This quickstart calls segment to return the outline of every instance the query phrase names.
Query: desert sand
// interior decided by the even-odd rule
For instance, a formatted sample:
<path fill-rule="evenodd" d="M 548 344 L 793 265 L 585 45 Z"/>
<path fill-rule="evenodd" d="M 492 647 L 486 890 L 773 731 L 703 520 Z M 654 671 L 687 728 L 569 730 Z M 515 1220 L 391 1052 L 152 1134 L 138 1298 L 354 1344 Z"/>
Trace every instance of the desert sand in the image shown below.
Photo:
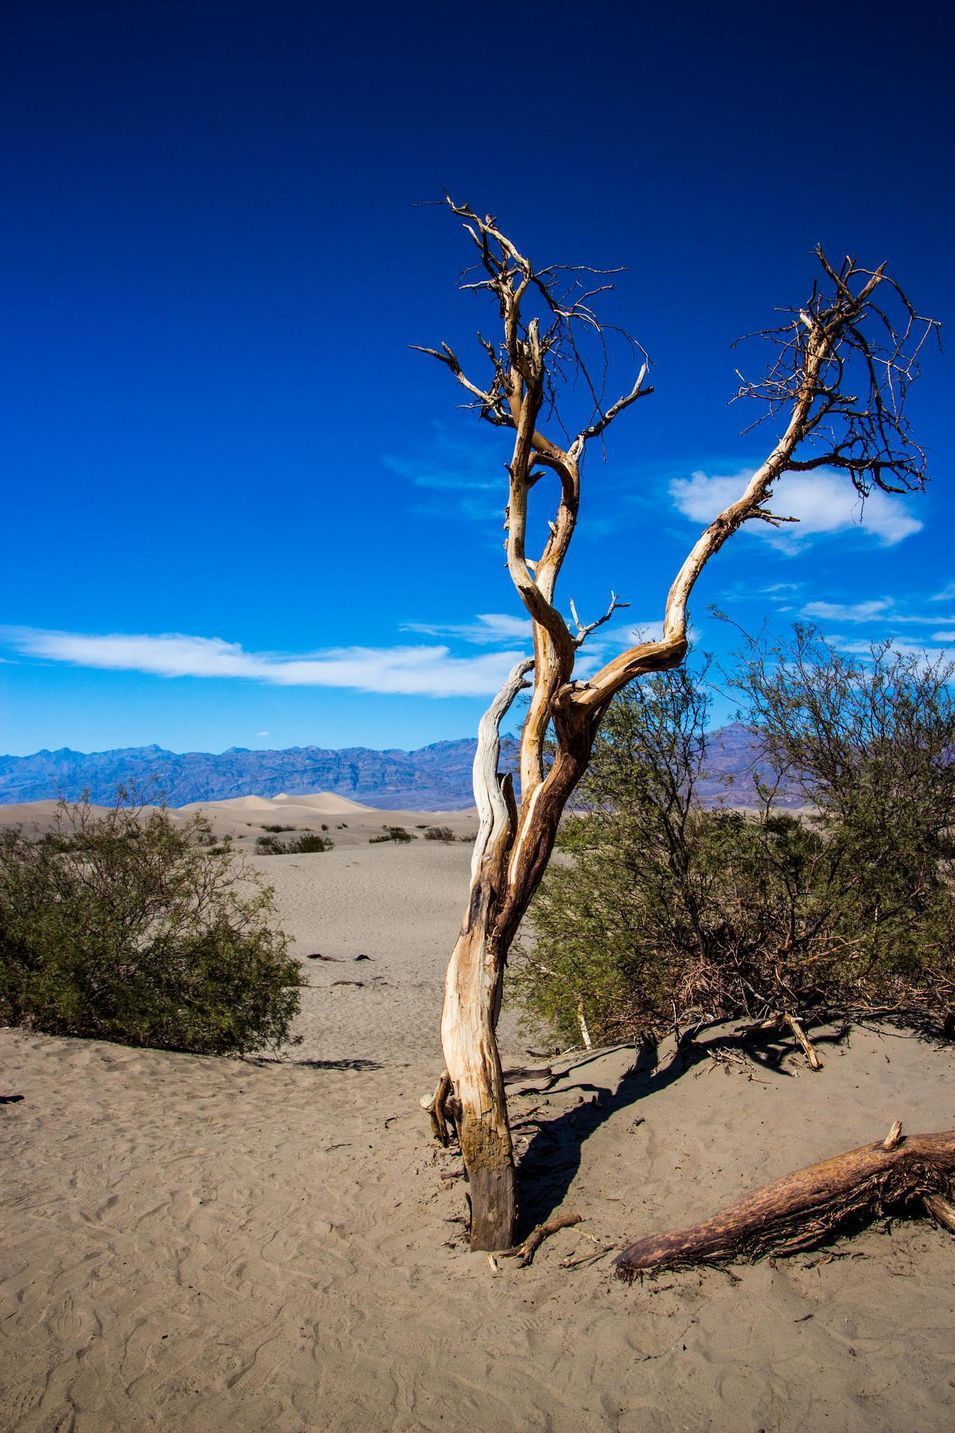
<path fill-rule="evenodd" d="M 386 813 L 290 799 L 215 803 L 209 819 L 249 847 L 262 824 L 328 825 L 337 845 L 326 854 L 251 858 L 276 888 L 279 910 L 309 977 L 298 1028 L 301 1042 L 278 1059 L 220 1060 L 0 1030 L 3 1250 L 0 1272 L 0 1428 L 26 1433 L 147 1433 L 477 1430 L 613 1433 L 948 1432 L 955 1393 L 955 1242 L 923 1220 L 876 1225 L 823 1251 L 732 1270 L 672 1274 L 628 1288 L 611 1277 L 611 1252 L 643 1234 L 705 1216 L 750 1186 L 882 1135 L 896 1117 L 913 1133 L 955 1125 L 952 1052 L 890 1029 L 860 1029 L 820 1047 L 825 1068 L 813 1075 L 795 1054 L 777 1070 L 735 1062 L 673 1068 L 663 1046 L 655 1068 L 628 1047 L 549 1060 L 564 1075 L 549 1091 L 529 1078 L 512 1091 L 525 1223 L 573 1209 L 584 1221 L 546 1240 L 529 1268 L 467 1252 L 456 1156 L 433 1145 L 419 1101 L 441 1068 L 437 1030 L 443 967 L 462 909 L 470 850 L 466 843 L 368 844 L 382 824 L 474 826 L 473 813 Z M 507 1013 L 502 1032 L 506 1060 L 526 1064 L 540 1045 Z M 49 815 L 35 807 L 1 814 L 44 824 Z"/>

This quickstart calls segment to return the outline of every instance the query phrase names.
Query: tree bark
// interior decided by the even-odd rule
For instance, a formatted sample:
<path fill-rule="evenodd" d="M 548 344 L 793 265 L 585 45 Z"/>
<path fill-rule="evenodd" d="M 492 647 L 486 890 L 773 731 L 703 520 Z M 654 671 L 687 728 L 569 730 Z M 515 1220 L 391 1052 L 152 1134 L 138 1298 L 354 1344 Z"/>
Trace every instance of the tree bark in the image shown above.
<path fill-rule="evenodd" d="M 515 668 L 481 724 L 473 771 L 476 798 L 481 816 L 481 828 L 472 863 L 472 882 L 468 909 L 448 967 L 441 1027 L 442 1044 L 455 1102 L 453 1109 L 468 1181 L 472 1250 L 505 1250 L 514 1245 L 517 1219 L 517 1185 L 502 1069 L 496 1038 L 507 955 L 518 928 L 546 868 L 566 801 L 586 766 L 592 739 L 589 722 L 576 733 L 574 753 L 563 750 L 519 818 L 508 778 L 498 775 L 499 727 L 529 663 Z"/>
<path fill-rule="evenodd" d="M 903 1137 L 893 1129 L 895 1137 L 862 1147 L 798 1171 L 759 1189 L 700 1224 L 643 1239 L 625 1249 L 615 1260 L 616 1275 L 628 1280 L 639 1274 L 739 1258 L 754 1259 L 770 1253 L 792 1254 L 822 1243 L 832 1231 L 850 1219 L 877 1216 L 894 1207 L 945 1193 L 955 1174 L 955 1131 Z"/>
<path fill-rule="evenodd" d="M 471 1249 L 498 1250 L 510 1247 L 513 1242 L 517 1211 L 516 1183 L 511 1136 L 507 1117 L 503 1073 L 495 1036 L 504 963 L 489 937 L 482 918 L 459 935 L 449 964 L 442 1021 L 442 1043 L 455 1097 L 455 1120 L 468 1181 L 471 1210 Z"/>

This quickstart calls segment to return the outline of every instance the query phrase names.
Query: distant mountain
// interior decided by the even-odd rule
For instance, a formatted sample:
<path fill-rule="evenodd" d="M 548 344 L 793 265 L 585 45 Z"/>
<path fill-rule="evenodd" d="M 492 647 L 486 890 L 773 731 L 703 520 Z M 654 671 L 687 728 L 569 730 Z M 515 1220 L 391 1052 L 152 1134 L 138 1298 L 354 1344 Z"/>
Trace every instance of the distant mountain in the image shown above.
<path fill-rule="evenodd" d="M 25 757 L 0 756 L 0 804 L 19 803 L 60 797 L 75 801 L 87 793 L 95 804 L 110 804 L 120 785 L 133 786 L 150 801 L 164 800 L 171 806 L 250 795 L 271 796 L 329 791 L 378 808 L 436 810 L 471 806 L 471 768 L 476 742 L 471 739 L 435 743 L 413 752 L 359 748 L 336 750 L 307 747 L 265 751 L 232 748 L 220 754 L 170 752 L 156 745 L 86 754 L 65 748 L 55 751 L 44 750 Z M 517 744 L 507 738 L 504 744 L 505 758 L 512 764 Z"/>
<path fill-rule="evenodd" d="M 171 806 L 250 795 L 271 796 L 328 791 L 381 809 L 450 810 L 472 805 L 471 769 L 476 743 L 473 738 L 440 742 L 412 751 L 353 748 L 335 750 L 307 747 L 268 751 L 232 748 L 222 753 L 173 753 L 155 745 L 85 754 L 65 748 L 22 757 L 0 756 L 0 804 L 23 803 L 60 797 L 75 801 L 86 793 L 95 804 L 110 804 L 120 786 L 134 787 L 149 801 L 163 800 Z M 750 805 L 755 799 L 752 772 L 756 755 L 753 738 L 745 728 L 735 723 L 712 734 L 709 775 L 699 789 L 705 804 Z M 517 742 L 505 736 L 501 750 L 506 769 L 516 769 Z M 799 805 L 801 797 L 793 790 L 784 804 Z"/>

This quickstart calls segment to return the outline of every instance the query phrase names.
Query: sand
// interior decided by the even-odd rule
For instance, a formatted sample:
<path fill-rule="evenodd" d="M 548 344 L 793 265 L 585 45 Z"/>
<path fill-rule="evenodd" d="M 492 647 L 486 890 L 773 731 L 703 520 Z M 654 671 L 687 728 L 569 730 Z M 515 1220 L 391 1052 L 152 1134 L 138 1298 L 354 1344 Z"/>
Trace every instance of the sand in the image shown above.
<path fill-rule="evenodd" d="M 845 1042 L 823 1044 L 824 1070 L 813 1076 L 795 1056 L 778 1072 L 708 1062 L 684 1071 L 633 1069 L 633 1048 L 556 1059 L 565 1076 L 546 1094 L 529 1080 L 512 1095 L 527 1221 L 558 1211 L 579 1210 L 585 1221 L 545 1242 L 530 1269 L 468 1253 L 462 1237 L 463 1196 L 455 1156 L 434 1146 L 417 1098 L 434 1084 L 442 968 L 460 913 L 469 855 L 466 844 L 369 845 L 389 813 L 342 813 L 351 836 L 323 855 L 252 859 L 276 886 L 280 910 L 310 979 L 298 1028 L 303 1040 L 280 1062 L 218 1060 L 0 1030 L 0 1095 L 21 1097 L 1 1104 L 3 1254 L 0 1266 L 0 1429 L 38 1433 L 377 1430 L 692 1432 L 948 1432 L 955 1390 L 955 1241 L 923 1221 L 874 1226 L 824 1252 L 734 1270 L 674 1274 L 628 1288 L 611 1278 L 609 1256 L 571 1268 L 562 1263 L 708 1213 L 750 1186 L 882 1134 L 896 1117 L 912 1132 L 955 1125 L 952 1053 L 890 1030 L 855 1030 Z M 507 1060 L 529 1060 L 513 1014 L 502 1031 Z M 404 813 L 409 828 L 438 818 Z"/>

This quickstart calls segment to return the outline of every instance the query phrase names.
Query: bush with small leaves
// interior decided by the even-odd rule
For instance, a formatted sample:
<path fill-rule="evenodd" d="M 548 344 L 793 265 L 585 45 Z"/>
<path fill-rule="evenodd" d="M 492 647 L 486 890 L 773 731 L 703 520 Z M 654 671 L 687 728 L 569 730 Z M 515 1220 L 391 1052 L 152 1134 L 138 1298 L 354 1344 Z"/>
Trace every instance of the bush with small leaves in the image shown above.
<path fill-rule="evenodd" d="M 323 837 L 315 833 L 308 832 L 300 836 L 284 842 L 273 836 L 258 837 L 256 843 L 256 854 L 263 855 L 305 854 L 326 851 L 333 848 L 334 842 L 328 837 Z"/>
<path fill-rule="evenodd" d="M 148 810 L 120 798 L 114 808 L 99 814 L 86 803 L 61 805 L 52 838 L 33 842 L 17 829 L 0 834 L 0 1020 L 41 1031 L 210 1054 L 235 1054 L 286 1044 L 299 1006 L 300 966 L 288 953 L 288 938 L 277 927 L 272 894 L 230 850 L 210 850 L 204 843 L 210 831 L 200 816 L 183 828 L 164 809 Z"/>
<path fill-rule="evenodd" d="M 755 811 L 704 810 L 694 795 L 707 765 L 709 696 L 690 669 L 646 679 L 616 698 L 607 715 L 580 793 L 587 808 L 566 820 L 557 842 L 566 859 L 549 870 L 530 910 L 530 931 L 513 969 L 510 986 L 532 1020 L 568 1041 L 631 1039 L 681 1025 L 785 1013 L 812 1018 L 889 1008 L 937 1026 L 955 1005 L 955 707 L 951 668 L 878 647 L 864 664 L 841 656 L 805 628 L 791 642 L 767 655 L 752 648 L 738 680 L 746 717 L 761 743 L 760 807 Z M 797 817 L 776 805 L 782 774 L 800 785 L 811 812 Z"/>
<path fill-rule="evenodd" d="M 431 841 L 452 842 L 455 840 L 454 833 L 451 827 L 444 825 L 439 826 L 430 826 L 426 828 L 424 839 Z"/>

